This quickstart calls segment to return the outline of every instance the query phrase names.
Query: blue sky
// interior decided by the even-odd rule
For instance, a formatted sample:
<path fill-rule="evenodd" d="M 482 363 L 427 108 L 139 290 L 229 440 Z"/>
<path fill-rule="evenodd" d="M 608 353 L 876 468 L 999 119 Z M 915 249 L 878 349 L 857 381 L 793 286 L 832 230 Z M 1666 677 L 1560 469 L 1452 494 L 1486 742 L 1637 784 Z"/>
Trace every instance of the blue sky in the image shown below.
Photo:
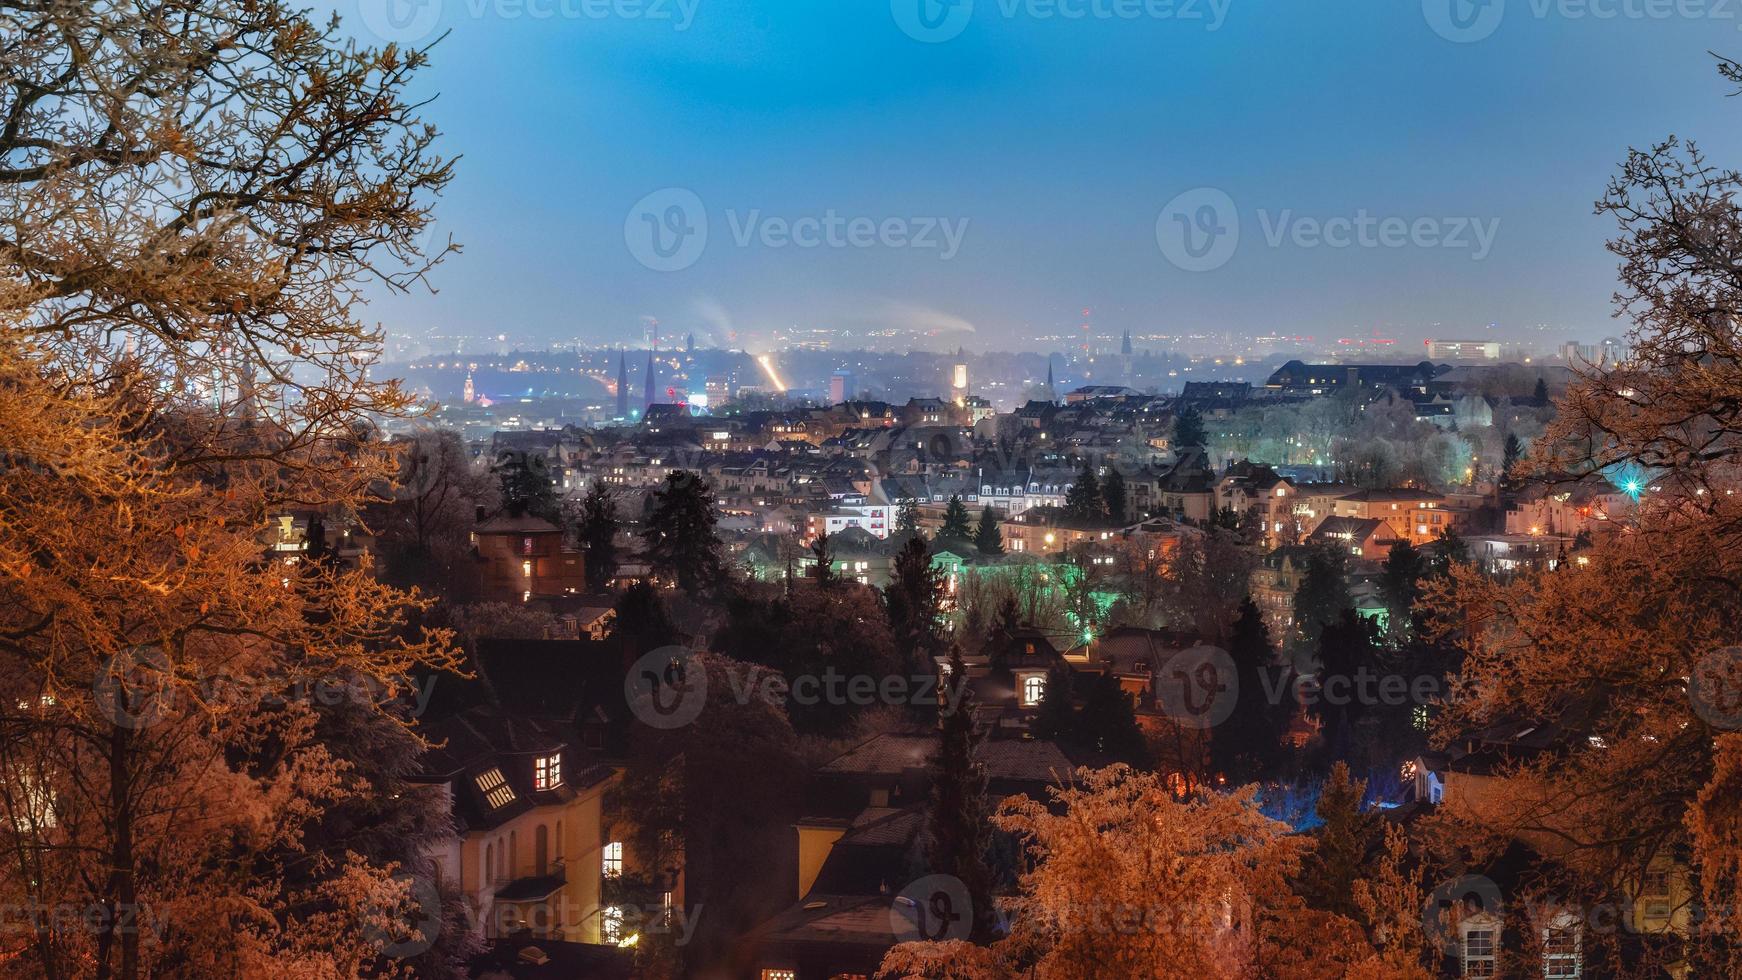
<path fill-rule="evenodd" d="M 1106 331 L 1427 335 L 1517 334 L 1546 323 L 1542 341 L 1620 332 L 1610 318 L 1615 262 L 1602 248 L 1611 226 L 1591 208 L 1627 148 L 1675 134 L 1700 140 L 1717 163 L 1742 163 L 1742 109 L 1713 70 L 1709 50 L 1742 56 L 1742 2 L 1684 0 L 1686 16 L 1654 17 L 1655 0 L 1487 0 L 1209 0 L 977 0 L 929 9 L 953 36 L 928 44 L 909 35 L 919 0 L 338 0 L 349 33 L 426 41 L 447 30 L 418 94 L 440 94 L 427 113 L 464 161 L 437 214 L 465 250 L 436 273 L 440 296 L 379 297 L 370 313 L 397 332 L 506 333 L 531 339 L 639 343 L 643 316 L 659 318 L 665 332 L 752 343 L 780 327 L 942 326 L 939 343 L 1008 349 L 1075 326 L 1085 306 Z M 1203 272 L 1182 267 L 1159 239 L 1187 231 L 1163 211 L 1183 194 L 1209 188 L 1230 204 L 1239 244 Z M 1363 217 L 1409 235 L 1331 247 L 1322 240 Z M 1448 3 L 1481 39 L 1442 37 Z M 691 246 L 668 258 L 647 252 L 654 231 Z"/>

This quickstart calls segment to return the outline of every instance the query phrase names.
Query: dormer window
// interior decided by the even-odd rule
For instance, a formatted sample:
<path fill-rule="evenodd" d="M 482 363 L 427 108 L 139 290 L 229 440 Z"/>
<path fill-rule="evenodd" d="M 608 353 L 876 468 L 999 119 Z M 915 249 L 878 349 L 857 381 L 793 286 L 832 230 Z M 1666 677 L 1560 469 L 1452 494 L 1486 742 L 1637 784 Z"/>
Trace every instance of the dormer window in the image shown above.
<path fill-rule="evenodd" d="M 560 752 L 546 756 L 535 757 L 534 776 L 534 788 L 539 791 L 551 790 L 561 785 L 562 780 Z"/>
<path fill-rule="evenodd" d="M 475 778 L 475 782 L 479 790 L 493 809 L 498 809 L 513 802 L 516 797 L 514 791 L 508 784 L 500 768 L 493 767 Z"/>

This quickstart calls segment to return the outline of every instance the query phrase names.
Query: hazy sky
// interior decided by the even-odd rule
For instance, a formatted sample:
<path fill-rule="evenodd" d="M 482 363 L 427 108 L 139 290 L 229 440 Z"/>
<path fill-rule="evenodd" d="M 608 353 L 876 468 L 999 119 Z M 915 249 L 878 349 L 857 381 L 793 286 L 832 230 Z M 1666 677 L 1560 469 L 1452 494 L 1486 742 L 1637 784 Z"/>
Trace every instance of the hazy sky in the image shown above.
<path fill-rule="evenodd" d="M 1621 332 L 1609 319 L 1615 264 L 1602 245 L 1612 227 L 1591 208 L 1627 148 L 1675 134 L 1700 140 L 1718 163 L 1742 164 L 1742 102 L 1731 100 L 1706 51 L 1742 55 L 1742 0 L 1265 0 L 719 0 L 338 0 L 347 32 L 425 42 L 448 29 L 418 94 L 440 94 L 427 112 L 463 162 L 439 209 L 441 229 L 466 247 L 436 274 L 441 295 L 379 299 L 372 314 L 394 330 L 516 334 L 537 339 L 640 342 L 642 317 L 657 317 L 668 335 L 738 330 L 741 343 L 780 327 L 949 326 L 969 347 L 1006 348 L 1072 328 L 1090 306 L 1098 329 L 1354 335 L 1380 329 L 1412 339 L 1555 327 L 1543 340 Z"/>

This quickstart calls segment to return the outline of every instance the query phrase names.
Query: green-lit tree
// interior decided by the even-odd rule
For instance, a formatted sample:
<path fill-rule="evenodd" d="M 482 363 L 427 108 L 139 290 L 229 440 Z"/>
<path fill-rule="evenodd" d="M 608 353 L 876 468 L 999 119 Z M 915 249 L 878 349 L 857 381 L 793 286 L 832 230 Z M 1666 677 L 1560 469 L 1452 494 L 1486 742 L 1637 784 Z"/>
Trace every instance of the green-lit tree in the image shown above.
<path fill-rule="evenodd" d="M 986 771 L 975 758 L 981 736 L 974 725 L 972 690 L 965 685 L 954 709 L 940 714 L 938 753 L 930 761 L 932 787 L 927 814 L 930 843 L 928 857 L 931 873 L 952 876 L 963 884 L 971 907 L 970 941 L 983 945 L 996 939 L 996 913 L 993 901 L 993 877 L 987 862 L 987 852 L 992 839 Z M 951 650 L 950 679 L 956 684 L 967 675 L 959 650 Z"/>
<path fill-rule="evenodd" d="M 594 592 L 603 592 L 616 572 L 618 563 L 615 539 L 621 527 L 617 512 L 615 497 L 601 481 L 595 480 L 582 498 L 576 536 L 584 549 L 584 569 L 588 590 Z"/>
<path fill-rule="evenodd" d="M 974 533 L 974 544 L 983 555 L 995 556 L 1004 554 L 1003 539 L 996 510 L 988 503 L 983 508 Z"/>
<path fill-rule="evenodd" d="M 694 594 L 717 585 L 725 577 L 725 567 L 716 530 L 717 519 L 711 488 L 696 474 L 689 471 L 675 471 L 669 474 L 664 485 L 653 493 L 651 510 L 642 533 L 650 566 L 657 575 L 674 581 L 687 593 Z"/>
<path fill-rule="evenodd" d="M 1064 511 L 1066 516 L 1076 521 L 1098 521 L 1105 517 L 1104 501 L 1102 497 L 1099 480 L 1092 465 L 1085 462 L 1077 480 L 1068 490 L 1065 498 Z"/>

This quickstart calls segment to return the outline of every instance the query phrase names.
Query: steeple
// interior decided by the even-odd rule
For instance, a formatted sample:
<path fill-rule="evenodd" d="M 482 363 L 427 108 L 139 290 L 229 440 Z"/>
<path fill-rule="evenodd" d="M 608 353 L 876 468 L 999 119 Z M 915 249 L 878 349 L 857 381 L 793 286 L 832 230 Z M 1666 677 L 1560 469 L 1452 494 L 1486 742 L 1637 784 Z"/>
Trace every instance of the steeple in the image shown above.
<path fill-rule="evenodd" d="M 1046 388 L 1048 402 L 1056 402 L 1057 400 L 1053 369 L 1050 354 L 1048 356 Z"/>
<path fill-rule="evenodd" d="M 644 387 L 644 415 L 647 407 L 653 405 L 656 399 L 655 394 L 657 380 L 654 353 L 651 349 L 647 357 Z"/>
<path fill-rule="evenodd" d="M 629 414 L 629 398 L 626 361 L 626 352 L 620 351 L 620 359 L 616 393 L 617 397 L 616 416 L 621 419 L 627 419 Z"/>
<path fill-rule="evenodd" d="M 1127 357 L 1131 356 L 1133 352 L 1130 332 L 1127 328 L 1123 333 L 1121 352 L 1122 355 Z"/>

